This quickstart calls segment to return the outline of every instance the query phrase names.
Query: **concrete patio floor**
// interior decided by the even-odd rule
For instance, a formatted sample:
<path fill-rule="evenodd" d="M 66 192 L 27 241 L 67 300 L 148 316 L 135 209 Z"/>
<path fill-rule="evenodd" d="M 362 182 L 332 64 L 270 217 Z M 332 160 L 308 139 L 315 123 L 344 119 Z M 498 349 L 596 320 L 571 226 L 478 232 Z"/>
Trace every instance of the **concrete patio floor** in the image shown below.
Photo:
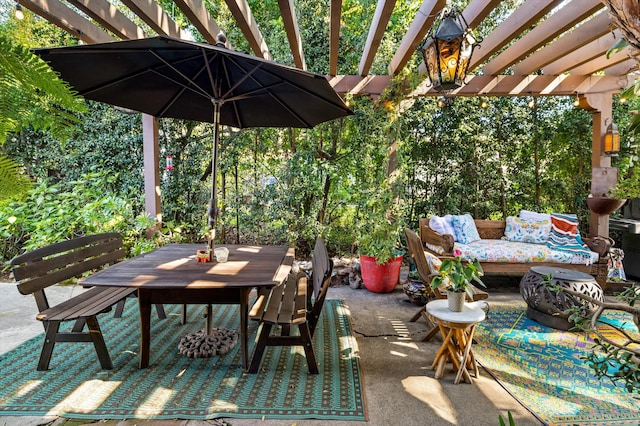
<path fill-rule="evenodd" d="M 353 330 L 359 346 L 369 422 L 311 420 L 292 421 L 251 419 L 224 419 L 208 421 L 179 420 L 173 421 L 151 421 L 137 420 L 96 422 L 108 425 L 209 425 L 213 424 L 244 425 L 323 425 L 327 424 L 351 426 L 364 425 L 499 425 L 499 414 L 506 418 L 507 412 L 511 412 L 518 426 L 539 425 L 539 421 L 503 389 L 487 372 L 480 368 L 480 377 L 471 384 L 453 384 L 454 374 L 448 371 L 442 379 L 436 380 L 430 367 L 441 342 L 439 337 L 428 342 L 421 342 L 426 333 L 426 324 L 421 320 L 412 324 L 409 320 L 420 308 L 409 302 L 401 287 L 388 294 L 376 294 L 364 289 L 354 290 L 347 286 L 329 288 L 328 298 L 345 300 L 351 312 Z M 2 302 L 0 306 L 0 354 L 5 352 L 43 331 L 41 323 L 35 320 L 36 309 L 33 297 L 19 295 L 14 283 L 0 283 Z M 517 280 L 505 283 L 503 279 L 497 286 L 492 285 L 491 278 L 486 276 L 490 294 L 489 302 L 493 306 L 504 304 L 524 304 L 518 292 Z M 92 423 L 85 420 L 73 420 L 51 417 L 24 417 L 0 416 L 0 425 L 78 425 Z M 77 288 L 64 286 L 55 288 L 50 297 L 52 304 L 68 298 Z"/>

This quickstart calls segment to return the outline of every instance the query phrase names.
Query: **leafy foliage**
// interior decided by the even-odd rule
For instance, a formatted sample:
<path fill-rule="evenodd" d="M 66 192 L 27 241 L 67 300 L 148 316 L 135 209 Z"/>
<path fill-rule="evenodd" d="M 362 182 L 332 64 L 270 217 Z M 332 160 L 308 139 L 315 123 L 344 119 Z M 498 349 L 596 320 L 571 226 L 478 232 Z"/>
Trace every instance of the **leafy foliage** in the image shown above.
<path fill-rule="evenodd" d="M 155 241 L 145 240 L 145 234 L 148 227 L 153 226 L 154 222 L 142 213 L 137 213 L 129 200 L 116 194 L 114 187 L 115 178 L 103 172 L 93 172 L 82 176 L 78 179 L 56 183 L 46 179 L 27 192 L 27 196 L 25 200 L 10 199 L 0 203 L 0 255 L 4 264 L 24 250 L 30 250 L 60 241 L 86 235 L 104 232 L 118 232 L 122 234 L 126 245 L 132 253 L 140 253 L 153 248 L 171 238 L 163 234 L 158 234 Z"/>
<path fill-rule="evenodd" d="M 32 182 L 27 176 L 22 173 L 19 164 L 9 158 L 4 156 L 0 156 L 0 200 L 13 196 L 16 196 L 21 194 L 32 186 Z"/>
<path fill-rule="evenodd" d="M 607 378 L 616 386 L 620 386 L 630 393 L 640 393 L 640 342 L 637 337 L 637 333 L 640 329 L 640 311 L 635 306 L 640 300 L 640 287 L 634 284 L 616 295 L 619 303 L 602 302 L 580 292 L 562 287 L 561 282 L 554 282 L 551 275 L 545 275 L 542 282 L 548 289 L 556 294 L 564 292 L 577 300 L 583 300 L 597 306 L 595 312 L 589 311 L 584 303 L 577 303 L 565 312 L 569 316 L 568 320 L 575 324 L 573 330 L 595 333 L 594 344 L 590 353 L 583 358 L 592 369 L 595 375 L 600 379 Z M 600 319 L 606 309 L 624 311 L 632 314 L 636 329 L 635 338 L 633 333 L 628 333 L 623 329 Z M 601 333 L 597 326 L 602 323 L 607 324 L 615 329 L 616 333 Z"/>
<path fill-rule="evenodd" d="M 459 254 L 454 251 L 455 258 L 448 258 L 443 260 L 439 270 L 439 274 L 432 278 L 430 285 L 433 290 L 444 286 L 448 291 L 457 292 L 465 292 L 471 297 L 473 297 L 472 281 L 486 287 L 481 278 L 483 271 L 478 259 L 468 262 L 463 262 L 459 256 Z"/>
<path fill-rule="evenodd" d="M 11 38 L 0 32 L 0 50 L 4 53 L 0 57 L 0 118 L 0 141 L 4 141 L 9 133 L 17 132 L 26 127 L 45 130 L 58 137 L 63 138 L 67 137 L 70 125 L 79 122 L 73 112 L 79 112 L 84 110 L 81 100 L 73 96 L 67 84 L 60 80 L 46 63 L 19 44 L 14 43 Z"/>

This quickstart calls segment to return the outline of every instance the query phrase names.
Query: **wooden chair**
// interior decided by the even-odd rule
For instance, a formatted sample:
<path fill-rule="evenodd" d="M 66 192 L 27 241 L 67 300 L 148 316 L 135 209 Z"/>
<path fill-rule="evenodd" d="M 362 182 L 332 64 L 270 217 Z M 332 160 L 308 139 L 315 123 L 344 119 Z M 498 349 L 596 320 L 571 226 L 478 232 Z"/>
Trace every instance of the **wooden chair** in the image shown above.
<path fill-rule="evenodd" d="M 328 255 L 324 241 L 318 237 L 313 253 L 312 263 L 313 267 L 311 279 L 307 280 L 305 273 L 291 274 L 285 283 L 273 288 L 267 293 L 260 293 L 249 314 L 250 318 L 260 321 L 260 330 L 248 372 L 257 374 L 266 346 L 303 346 L 308 365 L 309 373 L 318 375 L 318 368 L 312 343 L 312 339 L 319 319 L 330 282 L 333 265 Z M 281 326 L 281 335 L 271 335 L 272 326 Z M 293 324 L 298 328 L 298 335 L 290 335 L 290 329 Z"/>
<path fill-rule="evenodd" d="M 425 256 L 429 254 L 424 251 L 420 238 L 413 230 L 406 228 L 404 230 L 409 252 L 419 275 L 426 287 L 427 295 L 430 300 L 446 298 L 446 294 L 443 290 L 437 289 L 431 289 L 430 284 L 433 277 L 438 274 L 437 270 L 431 267 Z M 430 327 L 430 329 L 423 341 L 427 341 L 437 334 L 438 330 L 437 326 L 431 322 L 426 313 L 426 307 L 424 307 L 414 315 L 410 321 L 413 322 L 417 321 L 420 317 L 424 317 Z M 488 298 L 488 293 L 472 285 L 473 294 L 472 301 L 482 300 Z"/>

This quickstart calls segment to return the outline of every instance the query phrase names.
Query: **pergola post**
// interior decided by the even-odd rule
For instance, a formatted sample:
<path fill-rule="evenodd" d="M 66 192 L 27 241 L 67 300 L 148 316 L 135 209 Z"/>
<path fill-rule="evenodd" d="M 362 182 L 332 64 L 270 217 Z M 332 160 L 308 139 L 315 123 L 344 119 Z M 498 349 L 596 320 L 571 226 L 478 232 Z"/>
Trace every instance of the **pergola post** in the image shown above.
<path fill-rule="evenodd" d="M 144 177 L 145 199 L 145 212 L 156 219 L 156 226 L 159 226 L 162 220 L 160 189 L 159 156 L 159 145 L 158 141 L 159 137 L 158 124 L 157 118 L 147 114 L 142 114 L 143 142 L 143 157 Z M 148 234 L 155 232 L 155 229 L 149 229 Z"/>
<path fill-rule="evenodd" d="M 606 92 L 604 93 L 587 94 L 580 97 L 580 106 L 591 113 L 592 117 L 592 171 L 591 194 L 598 195 L 606 194 L 608 190 L 614 187 L 617 181 L 617 169 L 611 167 L 611 157 L 604 155 L 602 142 L 606 128 L 605 122 L 612 120 L 612 92 Z M 590 219 L 589 236 L 592 237 L 599 235 L 604 236 L 609 236 L 609 215 L 602 215 L 590 212 Z"/>

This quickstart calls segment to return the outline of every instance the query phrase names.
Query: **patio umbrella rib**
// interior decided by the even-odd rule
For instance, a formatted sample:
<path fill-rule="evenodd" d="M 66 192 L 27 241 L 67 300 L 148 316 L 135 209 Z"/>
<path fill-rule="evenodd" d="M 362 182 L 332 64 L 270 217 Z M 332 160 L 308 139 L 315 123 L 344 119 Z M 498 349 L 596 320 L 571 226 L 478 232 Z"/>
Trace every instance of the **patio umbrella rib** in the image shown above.
<path fill-rule="evenodd" d="M 180 85 L 184 88 L 189 88 L 192 86 L 196 88 L 200 91 L 200 94 L 207 98 L 215 97 L 215 87 L 212 83 L 212 88 L 213 94 L 209 93 L 203 88 L 195 82 L 195 78 L 197 78 L 205 69 L 209 72 L 209 76 L 211 79 L 211 74 L 209 70 L 208 61 L 205 60 L 205 65 L 197 72 L 191 77 L 186 76 L 184 73 L 179 70 L 171 63 L 157 53 L 153 50 L 149 51 L 158 59 L 164 63 L 168 67 L 182 77 L 188 84 L 181 83 L 172 79 L 166 78 Z M 158 75 L 162 77 L 166 77 L 154 69 L 154 71 L 158 73 Z M 183 60 L 185 61 L 191 60 L 191 58 Z M 184 62 L 182 60 L 178 62 Z M 194 92 L 198 92 L 194 90 Z M 206 54 L 205 57 L 206 60 Z"/>

